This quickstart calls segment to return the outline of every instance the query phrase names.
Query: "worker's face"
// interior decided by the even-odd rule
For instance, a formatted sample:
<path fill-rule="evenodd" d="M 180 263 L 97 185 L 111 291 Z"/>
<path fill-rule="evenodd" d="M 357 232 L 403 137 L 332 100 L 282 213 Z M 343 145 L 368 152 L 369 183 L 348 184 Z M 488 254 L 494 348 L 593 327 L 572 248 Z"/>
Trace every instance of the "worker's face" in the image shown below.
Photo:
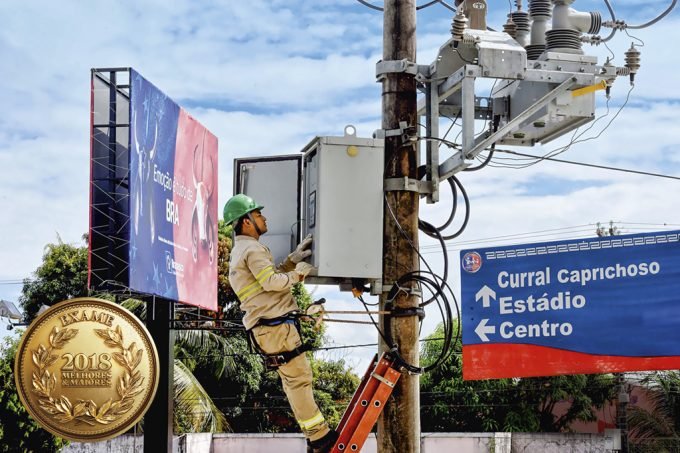
<path fill-rule="evenodd" d="M 266 217 L 263 216 L 259 210 L 258 210 L 251 212 L 251 218 L 257 226 L 261 235 L 267 232 L 267 228 Z M 256 232 L 256 230 L 253 226 L 253 230 L 255 230 Z"/>

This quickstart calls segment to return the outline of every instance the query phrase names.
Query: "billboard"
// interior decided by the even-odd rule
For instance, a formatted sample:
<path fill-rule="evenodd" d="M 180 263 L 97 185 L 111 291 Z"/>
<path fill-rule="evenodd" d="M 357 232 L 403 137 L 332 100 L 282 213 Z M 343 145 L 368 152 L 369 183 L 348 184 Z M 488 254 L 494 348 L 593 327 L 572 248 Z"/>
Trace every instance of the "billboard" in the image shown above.
<path fill-rule="evenodd" d="M 672 231 L 580 240 L 541 243 L 461 251 L 461 264 L 463 343 L 463 375 L 465 379 L 478 379 L 670 369 L 680 368 L 680 231 Z"/>
<path fill-rule="evenodd" d="M 217 308 L 217 138 L 195 119 L 136 71 L 130 70 L 130 150 L 129 197 L 130 220 L 129 265 L 129 286 L 132 290 L 156 295 L 213 310 Z"/>

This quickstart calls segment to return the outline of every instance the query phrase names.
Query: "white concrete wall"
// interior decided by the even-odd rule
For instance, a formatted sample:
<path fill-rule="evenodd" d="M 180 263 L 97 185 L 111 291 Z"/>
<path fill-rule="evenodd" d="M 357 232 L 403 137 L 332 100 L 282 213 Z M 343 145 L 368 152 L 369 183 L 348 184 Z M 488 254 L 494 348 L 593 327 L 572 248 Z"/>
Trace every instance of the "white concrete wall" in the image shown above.
<path fill-rule="evenodd" d="M 421 439 L 421 453 L 443 453 L 447 452 L 466 453 L 562 453 L 566 451 L 573 453 L 604 453 L 612 451 L 612 438 L 599 434 L 539 433 L 423 433 Z M 174 441 L 174 452 L 183 453 L 298 453 L 305 451 L 306 443 L 301 434 L 222 434 L 196 433 L 176 437 Z M 141 451 L 143 447 L 143 436 L 120 436 L 117 438 L 97 443 L 72 443 L 61 452 L 65 453 L 121 453 Z M 361 453 L 377 453 L 375 436 L 371 433 Z"/>

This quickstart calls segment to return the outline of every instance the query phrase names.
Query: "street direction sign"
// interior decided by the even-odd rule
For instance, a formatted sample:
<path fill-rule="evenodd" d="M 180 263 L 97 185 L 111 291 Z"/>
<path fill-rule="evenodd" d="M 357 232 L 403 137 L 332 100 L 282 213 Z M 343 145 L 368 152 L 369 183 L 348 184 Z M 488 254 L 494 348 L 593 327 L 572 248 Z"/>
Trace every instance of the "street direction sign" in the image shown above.
<path fill-rule="evenodd" d="M 509 246 L 461 251 L 463 347 L 463 374 L 465 379 L 478 379 L 670 369 L 680 369 L 680 231 L 665 232 Z"/>

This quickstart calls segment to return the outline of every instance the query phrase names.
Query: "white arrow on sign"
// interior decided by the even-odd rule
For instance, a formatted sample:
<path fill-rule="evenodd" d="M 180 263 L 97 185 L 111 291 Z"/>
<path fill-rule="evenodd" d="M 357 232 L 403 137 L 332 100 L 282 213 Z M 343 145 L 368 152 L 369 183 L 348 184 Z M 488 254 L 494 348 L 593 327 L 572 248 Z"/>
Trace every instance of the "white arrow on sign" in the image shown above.
<path fill-rule="evenodd" d="M 496 300 L 496 292 L 486 285 L 484 285 L 475 295 L 475 301 L 482 299 L 483 307 L 487 309 L 490 305 L 490 299 Z"/>
<path fill-rule="evenodd" d="M 475 332 L 480 338 L 484 343 L 490 341 L 486 334 L 495 334 L 496 330 L 495 326 L 487 326 L 488 319 L 482 319 L 478 326 L 476 327 Z"/>

